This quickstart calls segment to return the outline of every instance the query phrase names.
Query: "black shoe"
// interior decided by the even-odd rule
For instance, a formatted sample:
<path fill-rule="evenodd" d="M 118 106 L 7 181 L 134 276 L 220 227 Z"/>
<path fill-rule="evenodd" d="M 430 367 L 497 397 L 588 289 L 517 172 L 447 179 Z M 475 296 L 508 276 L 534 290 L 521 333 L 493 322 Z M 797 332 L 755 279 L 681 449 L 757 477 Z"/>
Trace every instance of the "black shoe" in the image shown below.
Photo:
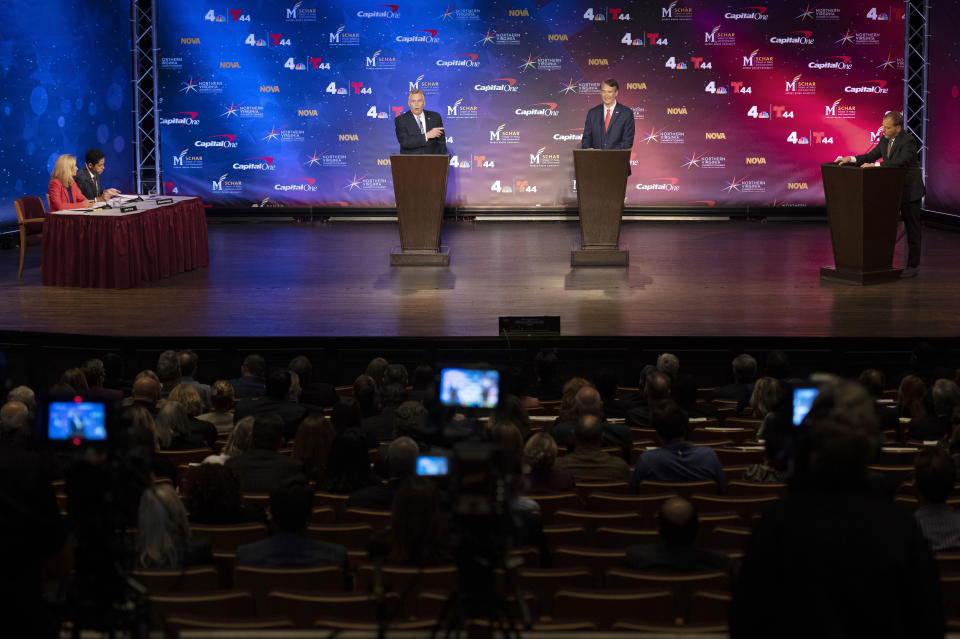
<path fill-rule="evenodd" d="M 900 278 L 912 278 L 918 276 L 918 268 L 914 267 L 908 266 L 901 273 Z"/>

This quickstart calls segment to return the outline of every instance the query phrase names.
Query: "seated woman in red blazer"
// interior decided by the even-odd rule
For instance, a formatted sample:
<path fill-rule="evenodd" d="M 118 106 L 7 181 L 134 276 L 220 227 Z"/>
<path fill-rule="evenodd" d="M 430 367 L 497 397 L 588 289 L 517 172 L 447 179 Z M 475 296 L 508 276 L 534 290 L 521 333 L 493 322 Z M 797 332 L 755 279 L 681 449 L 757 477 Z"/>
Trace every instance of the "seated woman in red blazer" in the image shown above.
<path fill-rule="evenodd" d="M 48 187 L 48 197 L 51 212 L 67 209 L 88 208 L 93 203 L 86 199 L 74 179 L 77 172 L 76 157 L 69 154 L 62 154 L 56 160 Z"/>

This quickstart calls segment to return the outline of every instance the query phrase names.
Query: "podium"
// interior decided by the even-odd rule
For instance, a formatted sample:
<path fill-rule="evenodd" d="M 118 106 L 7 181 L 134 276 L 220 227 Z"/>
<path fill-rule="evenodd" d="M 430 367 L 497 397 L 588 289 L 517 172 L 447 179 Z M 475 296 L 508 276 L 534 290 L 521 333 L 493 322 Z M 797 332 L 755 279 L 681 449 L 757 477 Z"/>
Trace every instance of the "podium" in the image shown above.
<path fill-rule="evenodd" d="M 445 154 L 424 154 L 416 155 L 396 154 L 390 156 L 401 244 L 400 251 L 391 251 L 390 266 L 448 266 L 450 262 L 449 250 L 443 250 L 440 244 L 440 228 L 444 210 L 450 156 Z"/>
<path fill-rule="evenodd" d="M 627 266 L 629 262 L 629 251 L 619 249 L 619 235 L 629 166 L 630 150 L 575 149 L 573 153 L 581 234 L 581 249 L 571 251 L 571 266 Z"/>
<path fill-rule="evenodd" d="M 834 268 L 821 267 L 821 279 L 860 285 L 880 283 L 900 278 L 901 270 L 892 267 L 901 197 L 905 169 L 897 167 L 875 167 L 863 168 L 832 164 L 821 164 L 821 169 L 835 265 Z"/>

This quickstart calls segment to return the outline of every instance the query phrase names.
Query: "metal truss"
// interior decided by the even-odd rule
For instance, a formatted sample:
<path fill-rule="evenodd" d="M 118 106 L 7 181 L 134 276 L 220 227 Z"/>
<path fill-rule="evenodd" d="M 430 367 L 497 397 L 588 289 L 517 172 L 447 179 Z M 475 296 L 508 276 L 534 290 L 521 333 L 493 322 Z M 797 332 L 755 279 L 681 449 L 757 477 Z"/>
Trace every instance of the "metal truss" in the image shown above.
<path fill-rule="evenodd" d="M 906 128 L 918 138 L 924 180 L 926 179 L 927 133 L 928 50 L 929 32 L 929 0 L 905 0 L 905 16 L 904 95 L 903 114 Z"/>
<path fill-rule="evenodd" d="M 156 37 L 156 11 L 155 0 L 131 0 L 132 55 L 133 61 L 135 179 L 137 192 L 155 194 L 162 193 L 162 180 L 160 160 L 160 150 L 158 100 L 158 75 Z"/>

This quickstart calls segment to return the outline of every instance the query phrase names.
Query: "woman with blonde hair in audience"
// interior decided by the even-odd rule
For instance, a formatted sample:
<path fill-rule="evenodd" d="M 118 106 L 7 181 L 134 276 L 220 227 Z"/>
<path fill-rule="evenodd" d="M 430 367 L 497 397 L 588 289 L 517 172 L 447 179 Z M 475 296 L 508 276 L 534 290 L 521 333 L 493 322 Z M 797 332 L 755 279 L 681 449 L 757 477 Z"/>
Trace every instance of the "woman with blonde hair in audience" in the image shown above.
<path fill-rule="evenodd" d="M 186 509 L 170 484 L 160 483 L 147 488 L 141 495 L 138 511 L 136 553 L 136 567 L 146 569 L 176 569 L 194 565 L 214 563 L 209 545 L 199 544 L 192 540 Z"/>
<path fill-rule="evenodd" d="M 251 448 L 253 439 L 252 434 L 254 419 L 252 415 L 239 420 L 232 430 L 221 454 L 208 456 L 204 459 L 203 463 L 225 464 L 227 460 L 232 457 L 241 455 L 247 450 Z"/>
<path fill-rule="evenodd" d="M 555 469 L 554 464 L 558 455 L 558 447 L 554 439 L 549 433 L 539 432 L 532 435 L 524 447 L 523 453 L 528 470 L 525 476 L 525 494 L 543 494 L 574 492 L 576 487 L 573 474 L 567 471 Z"/>
<path fill-rule="evenodd" d="M 336 433 L 325 417 L 321 416 L 308 416 L 302 420 L 295 434 L 293 453 L 293 457 L 302 460 L 304 467 L 304 473 L 308 480 L 316 483 L 320 481 L 324 474 L 331 445 Z"/>
<path fill-rule="evenodd" d="M 187 450 L 208 447 L 206 442 L 192 433 L 191 421 L 183 405 L 176 401 L 166 400 L 159 408 L 155 419 L 158 432 L 161 437 L 161 446 L 167 450 Z M 168 443 L 163 447 L 164 438 Z"/>
<path fill-rule="evenodd" d="M 214 425 L 220 435 L 229 433 L 233 430 L 234 422 L 234 392 L 233 387 L 227 380 L 218 380 L 211 387 L 210 400 L 212 411 L 197 415 L 198 419 L 206 421 Z"/>
<path fill-rule="evenodd" d="M 182 404 L 188 416 L 192 418 L 198 417 L 203 411 L 203 402 L 199 393 L 194 386 L 182 383 L 174 387 L 169 396 L 169 400 L 175 401 Z"/>
<path fill-rule="evenodd" d="M 763 377 L 756 381 L 749 402 L 753 418 L 763 420 L 757 432 L 757 438 L 762 439 L 767 426 L 773 420 L 772 411 L 780 400 L 781 390 L 781 384 L 777 379 L 770 377 Z"/>
<path fill-rule="evenodd" d="M 68 209 L 88 208 L 93 204 L 83 194 L 74 178 L 77 172 L 76 156 L 69 154 L 62 154 L 56 160 L 50 178 L 48 186 L 48 199 L 51 212 Z"/>

